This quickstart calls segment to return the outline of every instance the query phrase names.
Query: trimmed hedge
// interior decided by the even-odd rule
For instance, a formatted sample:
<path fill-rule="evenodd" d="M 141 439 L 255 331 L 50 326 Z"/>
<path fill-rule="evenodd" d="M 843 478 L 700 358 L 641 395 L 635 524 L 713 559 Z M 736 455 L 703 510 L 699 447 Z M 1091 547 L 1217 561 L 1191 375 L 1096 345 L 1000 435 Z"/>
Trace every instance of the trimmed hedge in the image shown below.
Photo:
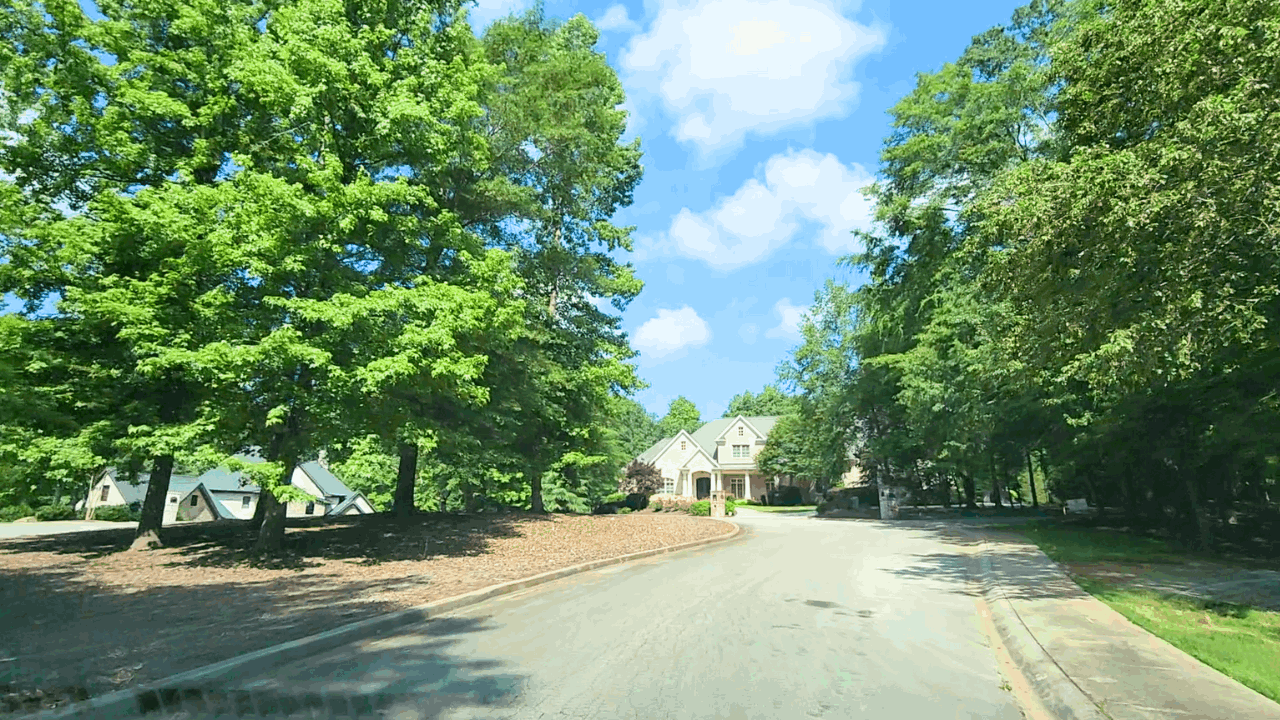
<path fill-rule="evenodd" d="M 689 514 L 696 516 L 710 516 L 710 501 L 706 500 L 692 502 L 688 510 Z"/>

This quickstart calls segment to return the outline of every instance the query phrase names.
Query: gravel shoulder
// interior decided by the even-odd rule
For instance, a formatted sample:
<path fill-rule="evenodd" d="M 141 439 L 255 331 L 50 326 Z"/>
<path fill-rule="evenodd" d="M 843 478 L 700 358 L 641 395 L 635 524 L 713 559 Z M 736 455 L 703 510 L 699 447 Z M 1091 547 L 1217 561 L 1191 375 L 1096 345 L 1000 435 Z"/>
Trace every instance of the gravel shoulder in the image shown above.
<path fill-rule="evenodd" d="M 253 563 L 247 554 L 251 538 L 242 523 L 170 528 L 164 550 L 128 552 L 131 529 L 0 540 L 0 712 L 34 710 L 70 698 L 84 698 L 145 683 L 377 614 L 407 608 L 496 584 L 586 562 L 723 535 L 724 523 L 685 515 L 642 513 L 616 516 L 512 515 L 422 515 L 404 523 L 376 515 L 288 529 L 284 554 L 269 563 Z"/>

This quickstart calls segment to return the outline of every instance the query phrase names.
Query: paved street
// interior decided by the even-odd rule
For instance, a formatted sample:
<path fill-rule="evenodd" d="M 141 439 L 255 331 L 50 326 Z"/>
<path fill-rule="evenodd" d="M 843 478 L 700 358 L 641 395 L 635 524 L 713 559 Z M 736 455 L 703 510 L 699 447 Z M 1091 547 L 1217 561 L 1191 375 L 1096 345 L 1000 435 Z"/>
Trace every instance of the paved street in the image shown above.
<path fill-rule="evenodd" d="M 0 523 L 0 539 L 48 535 L 129 527 L 137 527 L 135 522 L 111 522 L 74 520 L 72 521 L 56 521 L 21 523 Z"/>
<path fill-rule="evenodd" d="M 585 573 L 484 603 L 374 641 L 356 643 L 279 669 L 264 678 L 241 678 L 237 689 L 254 688 L 256 701 L 269 705 L 275 691 L 293 697 L 309 692 L 322 694 L 326 702 L 360 707 L 370 703 L 391 709 L 390 717 L 437 718 L 806 718 L 1020 718 L 1020 713 L 997 672 L 996 661 L 977 620 L 962 549 L 926 528 L 743 513 L 738 518 L 746 533 L 727 543 Z"/>

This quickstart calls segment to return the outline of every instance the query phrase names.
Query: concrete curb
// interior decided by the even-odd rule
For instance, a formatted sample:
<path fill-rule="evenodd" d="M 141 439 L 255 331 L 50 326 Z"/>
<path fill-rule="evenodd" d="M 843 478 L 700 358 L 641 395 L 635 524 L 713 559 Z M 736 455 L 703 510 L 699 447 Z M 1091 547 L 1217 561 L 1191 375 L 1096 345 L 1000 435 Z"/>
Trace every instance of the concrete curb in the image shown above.
<path fill-rule="evenodd" d="M 980 570 L 979 584 L 985 600 L 991 612 L 992 621 L 1011 658 L 1046 710 L 1059 720 L 1108 720 L 1107 716 L 1052 658 L 1027 627 L 1006 595 L 1004 587 L 997 580 L 992 566 L 988 539 L 979 533 L 966 529 L 961 531 L 982 542 L 982 549 L 976 554 Z"/>
<path fill-rule="evenodd" d="M 310 636 L 276 645 L 137 687 L 106 694 L 59 710 L 38 714 L 36 718 L 51 720 L 66 718 L 135 718 L 154 711 L 177 710 L 166 706 L 189 692 L 224 680 L 251 675 L 326 651 L 362 638 L 386 633 L 409 624 L 423 622 L 455 610 L 562 578 L 599 568 L 730 540 L 742 535 L 742 527 L 729 520 L 713 518 L 734 528 L 731 532 L 715 537 L 589 562 L 491 586 L 460 595 L 431 602 L 424 605 L 359 621 Z"/>

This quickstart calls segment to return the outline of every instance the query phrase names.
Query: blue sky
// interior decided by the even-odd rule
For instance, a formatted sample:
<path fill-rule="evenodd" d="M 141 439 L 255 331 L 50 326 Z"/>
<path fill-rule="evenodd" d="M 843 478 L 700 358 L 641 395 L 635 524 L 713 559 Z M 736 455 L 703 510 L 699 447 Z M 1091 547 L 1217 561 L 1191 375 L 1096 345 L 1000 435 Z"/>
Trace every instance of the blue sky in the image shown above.
<path fill-rule="evenodd" d="M 634 261 L 646 288 L 622 316 L 637 351 L 640 374 L 651 386 L 636 396 L 650 411 L 662 415 L 673 398 L 682 394 L 694 401 L 705 419 L 719 417 L 735 393 L 761 390 L 798 341 L 797 324 L 826 277 L 858 280 L 833 266 L 837 257 L 857 250 L 851 230 L 868 228 L 872 209 L 858 191 L 875 177 L 880 146 L 889 129 L 888 108 L 913 87 L 915 75 L 957 58 L 974 35 L 1008 20 L 1019 3 L 1013 0 L 828 2 L 824 0 L 668 0 L 588 3 L 547 1 L 547 14 L 565 19 L 581 11 L 603 30 L 601 48 L 622 77 L 632 114 L 630 132 L 643 140 L 645 175 L 632 205 L 615 219 L 637 227 Z M 482 0 L 472 14 L 474 26 L 523 7 L 518 0 Z"/>
<path fill-rule="evenodd" d="M 636 396 L 652 413 L 663 414 L 672 398 L 683 394 L 695 402 L 706 420 L 719 416 L 733 395 L 774 381 L 776 368 L 798 341 L 797 325 L 824 279 L 836 275 L 835 259 L 856 250 L 850 230 L 868 228 L 871 209 L 858 191 L 874 178 L 880 146 L 889 129 L 886 110 L 913 87 L 915 74 L 955 59 L 976 33 L 1009 20 L 1018 0 L 876 0 L 840 2 L 821 0 L 672 0 L 579 2 L 547 0 L 546 14 L 564 19 L 583 12 L 603 30 L 600 46 L 623 80 L 631 116 L 629 134 L 643 139 L 645 174 L 632 206 L 615 216 L 618 223 L 637 226 L 634 262 L 646 288 L 622 316 L 637 351 L 640 374 L 651 386 Z M 480 0 L 471 17 L 477 32 L 492 19 L 528 8 L 532 0 Z"/>

